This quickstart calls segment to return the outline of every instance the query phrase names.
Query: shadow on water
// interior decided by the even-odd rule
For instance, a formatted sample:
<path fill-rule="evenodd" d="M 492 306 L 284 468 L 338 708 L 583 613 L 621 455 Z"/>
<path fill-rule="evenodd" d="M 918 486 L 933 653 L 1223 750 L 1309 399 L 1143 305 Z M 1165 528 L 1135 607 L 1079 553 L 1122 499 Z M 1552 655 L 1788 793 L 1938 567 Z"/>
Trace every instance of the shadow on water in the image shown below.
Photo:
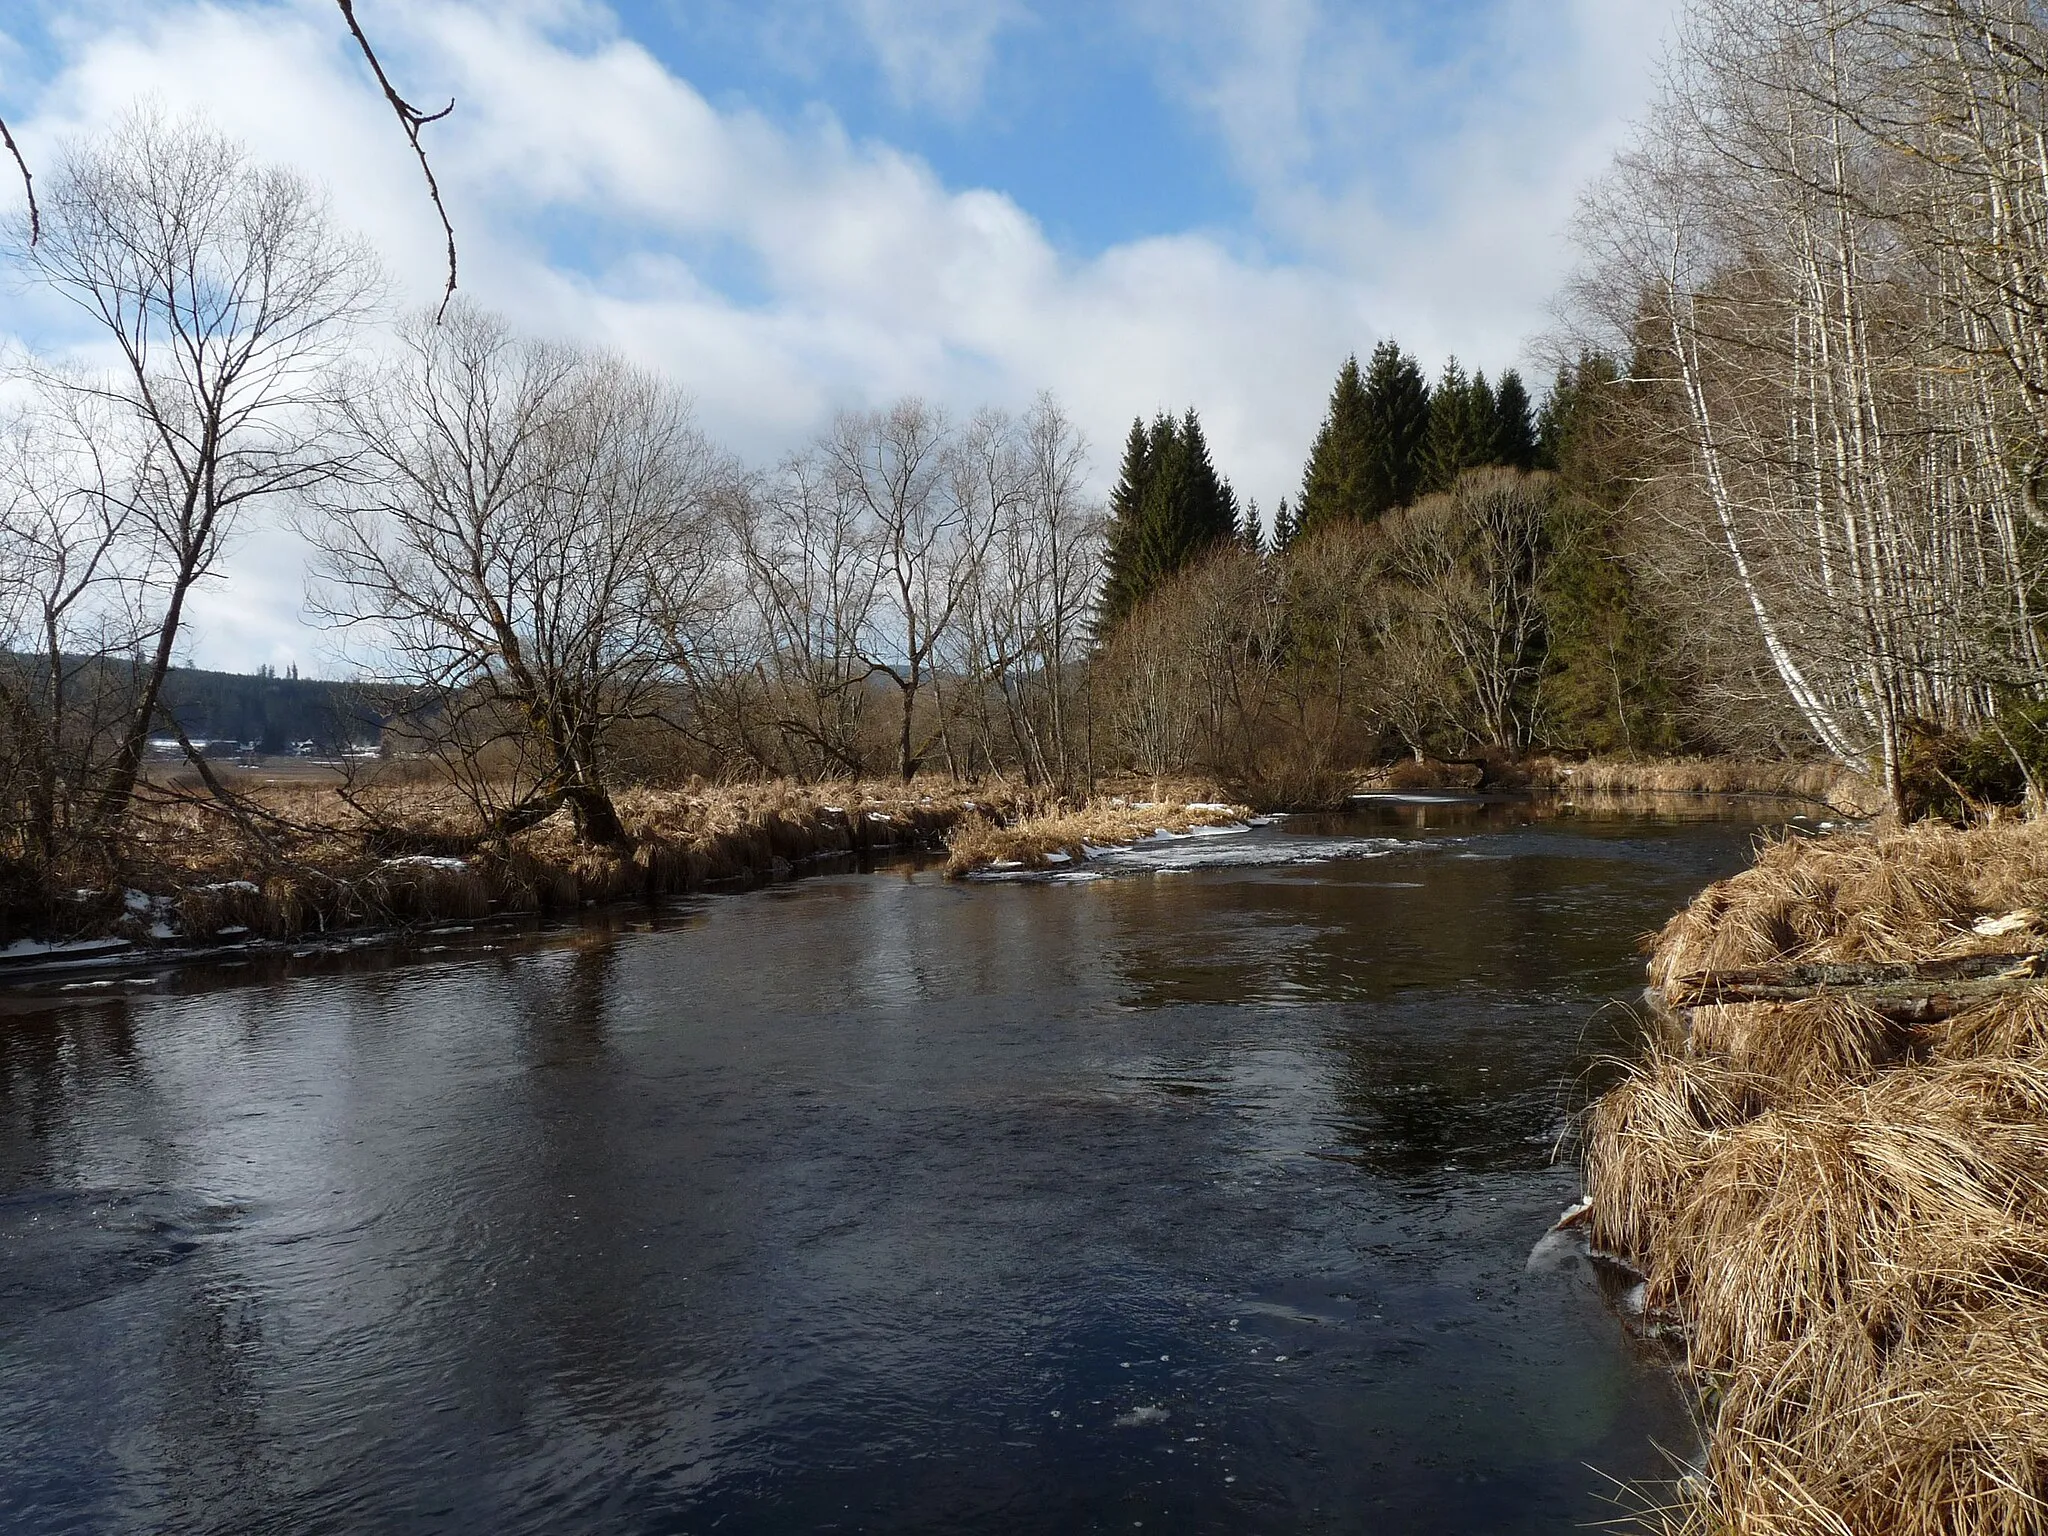
<path fill-rule="evenodd" d="M 1631 1349 L 1584 1264 L 1527 1272 L 1530 1245 L 1577 1188 L 1552 1147 L 1603 1056 L 1630 1048 L 1637 936 L 1747 853 L 1749 822 L 1561 818 L 1508 804 L 1385 805 L 1134 853 L 1089 882 L 950 885 L 918 867 L 801 882 L 507 941 L 488 933 L 411 965 L 313 957 L 258 975 L 181 976 L 164 994 L 17 998 L 0 1046 L 0 1526 L 40 1530 L 971 1531 L 1564 1531 L 1614 1514 L 1608 1478 L 1662 1476 L 1691 1433 L 1660 1363 Z"/>

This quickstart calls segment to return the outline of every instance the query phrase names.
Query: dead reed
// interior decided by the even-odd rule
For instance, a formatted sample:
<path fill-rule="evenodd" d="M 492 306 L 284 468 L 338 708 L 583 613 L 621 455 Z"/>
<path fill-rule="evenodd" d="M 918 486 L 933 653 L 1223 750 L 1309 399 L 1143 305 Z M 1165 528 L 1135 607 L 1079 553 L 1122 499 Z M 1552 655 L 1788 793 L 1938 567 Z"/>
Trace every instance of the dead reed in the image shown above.
<path fill-rule="evenodd" d="M 1538 756 L 1525 765 L 1532 786 L 1577 795 L 1759 795 L 1796 799 L 1827 807 L 1850 819 L 1874 814 L 1884 809 L 1883 795 L 1857 774 L 1830 761 L 1795 762 L 1727 757 L 1601 758 L 1573 761 Z"/>
<path fill-rule="evenodd" d="M 115 933 L 138 940 L 203 942 L 251 935 L 282 939 L 316 932 L 476 918 L 493 913 L 557 912 L 600 903 L 691 891 L 721 882 L 767 877 L 819 856 L 940 847 L 947 832 L 969 816 L 1016 817 L 1035 807 L 1035 798 L 1011 786 L 965 786 L 946 781 L 804 785 L 773 783 L 681 789 L 630 788 L 614 797 L 631 842 L 623 848 L 594 848 L 578 843 L 565 812 L 501 844 L 478 838 L 476 810 L 449 784 L 401 776 L 342 796 L 333 784 L 242 784 L 254 812 L 237 821 L 200 797 L 161 797 L 137 823 L 111 888 L 78 907 L 63 938 Z"/>
<path fill-rule="evenodd" d="M 335 784 L 242 782 L 249 807 L 237 818 L 199 794 L 161 794 L 139 818 L 113 879 L 68 909 L 62 939 L 116 934 L 143 942 L 207 942 L 471 919 L 495 913 L 552 913 L 778 875 L 819 856 L 951 847 L 955 872 L 1004 859 L 1040 865 L 1054 852 L 1129 841 L 1159 828 L 1177 831 L 1249 816 L 1243 808 L 1211 805 L 1190 785 L 1126 786 L 1127 793 L 1069 809 L 1045 792 L 1004 783 L 971 785 L 945 780 L 811 784 L 776 782 L 680 789 L 626 788 L 613 797 L 629 841 L 616 849 L 579 843 L 566 811 L 502 843 L 479 837 L 477 810 L 450 783 L 405 773 L 342 794 Z"/>
<path fill-rule="evenodd" d="M 1083 859 L 1090 848 L 1122 847 L 1161 830 L 1181 836 L 1196 826 L 1223 826 L 1246 822 L 1253 814 L 1248 807 L 1211 802 L 1137 801 L 1118 798 L 1094 801 L 1075 809 L 1058 808 L 1003 824 L 981 811 L 962 820 L 948 836 L 948 874 L 956 879 L 999 865 L 1039 869 L 1051 863 Z"/>
<path fill-rule="evenodd" d="M 2048 989 L 2028 988 L 1936 1023 L 1903 1027 L 1842 994 L 1823 991 L 1802 1002 L 1692 1008 L 1685 1039 L 1658 1041 L 1586 1118 L 1585 1167 L 1594 1243 L 1642 1273 L 1647 1308 L 1681 1333 L 1706 1420 L 1706 1463 L 1647 1524 L 1683 1535 L 1904 1532 L 1914 1536 L 2007 1536 L 2048 1530 Z M 1664 983 L 1701 971 L 1782 963 L 1907 962 L 2041 943 L 2036 911 L 2048 904 L 2048 827 L 2006 823 L 1963 832 L 1929 828 L 1766 843 L 1754 868 L 1708 890 L 1657 937 L 1651 975 Z"/>

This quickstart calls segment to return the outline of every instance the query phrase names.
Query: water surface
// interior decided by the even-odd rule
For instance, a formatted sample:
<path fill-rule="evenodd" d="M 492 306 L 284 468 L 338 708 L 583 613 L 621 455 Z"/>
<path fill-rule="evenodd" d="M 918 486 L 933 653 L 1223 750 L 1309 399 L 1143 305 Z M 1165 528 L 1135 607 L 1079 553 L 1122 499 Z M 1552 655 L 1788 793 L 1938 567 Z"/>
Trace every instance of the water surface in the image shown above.
<path fill-rule="evenodd" d="M 1512 807 L 1389 806 L 1137 851 L 1069 880 L 950 885 L 926 868 L 819 877 L 411 964 L 303 962 L 163 980 L 152 991 L 15 994 L 0 1028 L 0 1528 L 41 1531 L 972 1532 L 1567 1531 L 1613 1515 L 1613 1479 L 1665 1475 L 1692 1435 L 1663 1369 L 1624 1336 L 1586 1269 L 1525 1273 L 1529 1248 L 1578 1187 L 1552 1153 L 1566 1117 L 1634 1027 L 1609 1001 L 1641 984 L 1635 938 L 1747 854 L 1747 823 L 1544 820 Z"/>

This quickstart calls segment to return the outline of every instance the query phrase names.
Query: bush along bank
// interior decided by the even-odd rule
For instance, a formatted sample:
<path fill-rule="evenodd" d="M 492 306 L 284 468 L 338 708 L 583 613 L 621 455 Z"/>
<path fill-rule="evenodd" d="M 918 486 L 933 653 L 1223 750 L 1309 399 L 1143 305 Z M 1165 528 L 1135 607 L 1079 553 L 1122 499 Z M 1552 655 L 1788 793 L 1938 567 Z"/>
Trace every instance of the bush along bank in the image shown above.
<path fill-rule="evenodd" d="M 2048 824 L 2026 823 L 1768 841 L 1751 869 L 1707 889 L 1654 940 L 1649 997 L 1663 1032 L 1586 1118 L 1584 1154 L 1591 1244 L 1640 1273 L 1644 1316 L 1679 1336 L 1704 1419 L 1706 1459 L 1646 1523 L 1662 1532 L 2007 1536 L 2048 1529 L 2048 993 L 2041 982 L 2048 931 Z"/>

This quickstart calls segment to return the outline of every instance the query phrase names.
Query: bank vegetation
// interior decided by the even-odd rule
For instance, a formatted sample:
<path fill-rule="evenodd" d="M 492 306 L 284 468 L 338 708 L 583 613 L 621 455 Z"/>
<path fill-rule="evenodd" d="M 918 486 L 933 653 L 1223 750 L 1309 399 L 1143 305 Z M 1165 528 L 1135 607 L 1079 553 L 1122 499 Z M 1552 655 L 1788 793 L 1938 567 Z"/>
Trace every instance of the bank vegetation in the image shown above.
<path fill-rule="evenodd" d="M 437 774 L 481 848 L 554 835 L 627 859 L 640 841 L 620 797 L 707 785 L 944 779 L 1013 787 L 1076 815 L 1116 776 L 1195 779 L 1255 807 L 1335 805 L 1361 786 L 1396 782 L 1790 784 L 1830 805 L 1963 819 L 2038 801 L 2048 746 L 2038 582 L 2048 366 L 2040 347 L 2048 202 L 2038 149 L 2047 48 L 2032 9 L 2002 0 L 1906 0 L 1879 6 L 1696 0 L 1657 111 L 1584 205 L 1581 266 L 1547 390 L 1445 361 L 1433 378 L 1391 339 L 1340 367 L 1294 497 L 1265 514 L 1219 468 L 1196 410 L 1135 420 L 1105 502 L 1082 434 L 1055 399 L 957 417 L 917 399 L 843 413 L 772 465 L 744 464 L 712 442 L 666 378 L 591 347 L 533 336 L 463 301 L 411 318 L 389 314 L 375 254 L 335 227 L 319 189 L 198 123 L 144 110 L 47 162 L 40 228 L 14 225 L 10 274 L 74 315 L 89 346 L 10 360 L 0 472 L 0 901 L 13 921 L 42 921 L 65 891 L 121 889 L 141 878 L 151 818 L 199 816 L 260 875 L 296 834 L 224 775 L 181 717 L 192 595 L 234 574 L 246 533 L 289 522 L 307 550 L 306 601 L 355 686 L 329 746 L 356 748 L 339 793 L 362 819 L 381 775 Z"/>
<path fill-rule="evenodd" d="M 1662 97 L 1637 141 L 1586 199 L 1577 312 L 1624 366 L 1609 409 L 1635 455 L 1628 507 L 1657 552 L 1641 565 L 1668 619 L 1726 688 L 1742 677 L 1835 762 L 1861 770 L 1892 814 L 1883 831 L 1767 841 L 1750 870 L 1710 888 L 1655 939 L 1650 994 L 1660 1035 L 1587 1119 L 1585 1161 L 1592 1243 L 1638 1272 L 1642 1315 L 1680 1340 L 1706 1428 L 1705 1460 L 1651 1524 L 1682 1532 L 2021 1532 L 2048 1528 L 2048 1145 L 2048 842 L 2042 800 L 2043 308 L 2048 286 L 2048 33 L 2037 7 L 1998 0 L 1696 1 L 1688 5 Z"/>

